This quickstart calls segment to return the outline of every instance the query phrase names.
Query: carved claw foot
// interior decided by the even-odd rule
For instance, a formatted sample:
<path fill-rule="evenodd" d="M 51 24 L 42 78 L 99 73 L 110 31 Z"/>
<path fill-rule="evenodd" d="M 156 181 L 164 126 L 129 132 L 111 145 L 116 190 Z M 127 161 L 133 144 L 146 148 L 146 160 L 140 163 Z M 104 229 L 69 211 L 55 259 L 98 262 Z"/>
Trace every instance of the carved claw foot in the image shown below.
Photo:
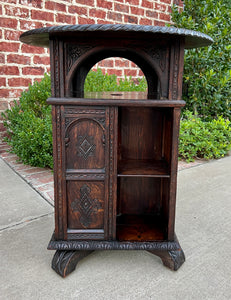
<path fill-rule="evenodd" d="M 185 260 L 185 256 L 183 251 L 180 247 L 178 250 L 174 250 L 164 251 L 158 250 L 148 251 L 151 252 L 151 253 L 160 257 L 164 265 L 174 271 L 178 270 L 184 262 Z"/>
<path fill-rule="evenodd" d="M 52 262 L 52 269 L 56 271 L 60 276 L 65 277 L 69 274 L 75 270 L 77 263 L 85 257 L 92 253 L 94 251 L 81 251 L 71 250 L 67 251 L 61 250 L 57 250 L 54 255 Z"/>

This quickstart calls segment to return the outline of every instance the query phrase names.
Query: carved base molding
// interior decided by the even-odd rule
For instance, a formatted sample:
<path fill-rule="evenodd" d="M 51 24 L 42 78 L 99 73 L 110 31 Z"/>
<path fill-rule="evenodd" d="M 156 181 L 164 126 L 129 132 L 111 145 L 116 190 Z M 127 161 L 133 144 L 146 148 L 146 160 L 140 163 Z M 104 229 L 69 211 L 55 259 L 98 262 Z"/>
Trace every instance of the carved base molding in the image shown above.
<path fill-rule="evenodd" d="M 138 242 L 116 241 L 112 241 L 82 240 L 76 241 L 78 240 L 70 240 L 66 241 L 62 240 L 55 240 L 53 235 L 48 245 L 48 250 L 105 250 L 145 250 L 150 251 L 154 250 L 167 251 L 172 251 L 180 249 L 180 245 L 175 235 L 174 241 L 164 241 L 142 242 Z"/>
<path fill-rule="evenodd" d="M 56 241 L 53 236 L 48 246 L 48 250 L 57 250 L 53 258 L 52 263 L 52 267 L 60 276 L 65 277 L 69 274 L 74 271 L 78 262 L 90 254 L 95 250 L 146 250 L 151 253 L 160 257 L 164 265 L 174 271 L 178 270 L 185 261 L 185 256 L 183 251 L 175 235 L 174 241 L 146 242 L 130 242 L 108 241 Z"/>

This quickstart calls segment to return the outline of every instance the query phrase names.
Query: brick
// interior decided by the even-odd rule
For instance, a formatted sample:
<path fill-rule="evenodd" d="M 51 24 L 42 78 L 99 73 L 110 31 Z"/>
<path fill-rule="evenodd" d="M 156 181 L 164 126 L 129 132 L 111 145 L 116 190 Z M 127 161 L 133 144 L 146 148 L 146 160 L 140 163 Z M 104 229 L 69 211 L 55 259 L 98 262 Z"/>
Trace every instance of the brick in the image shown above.
<path fill-rule="evenodd" d="M 6 86 L 6 78 L 0 78 L 0 87 Z M 2 101 L 0 101 L 0 108 L 1 110 L 1 105 Z"/>
<path fill-rule="evenodd" d="M 40 67 L 24 67 L 22 70 L 22 74 L 25 75 L 43 75 L 44 73 L 44 68 Z"/>
<path fill-rule="evenodd" d="M 168 21 L 168 23 L 171 19 L 171 16 L 170 15 L 166 13 L 167 14 L 163 13 L 160 13 L 159 15 L 159 19 L 162 20 Z"/>
<path fill-rule="evenodd" d="M 124 5 L 120 4 L 115 4 L 114 8 L 116 12 L 117 11 L 125 13 L 129 13 L 129 6 Z"/>
<path fill-rule="evenodd" d="M 34 56 L 33 60 L 34 64 L 40 64 L 49 65 L 50 63 L 50 57 L 48 56 Z"/>
<path fill-rule="evenodd" d="M 144 14 L 144 9 L 136 7 L 131 6 L 130 8 L 131 10 L 131 14 L 134 14 L 139 16 L 143 16 Z"/>
<path fill-rule="evenodd" d="M 138 68 L 138 67 L 134 62 L 130 61 L 130 67 L 134 68 Z"/>
<path fill-rule="evenodd" d="M 7 63 L 13 63 L 26 65 L 24 64 L 30 64 L 31 59 L 29 58 L 31 57 L 23 55 L 17 54 L 9 54 L 7 57 Z"/>
<path fill-rule="evenodd" d="M 115 74 L 117 76 L 122 76 L 122 70 L 112 69 L 107 69 L 106 73 L 107 71 L 107 74 L 111 75 Z"/>
<path fill-rule="evenodd" d="M 101 20 L 96 20 L 96 24 L 111 24 L 112 22 L 111 21 Z"/>
<path fill-rule="evenodd" d="M 115 62 L 115 66 L 118 67 L 123 67 L 121 68 L 125 67 L 129 67 L 129 61 L 126 59 L 127 60 L 123 59 L 116 59 Z"/>
<path fill-rule="evenodd" d="M 20 20 L 20 29 L 24 31 L 25 30 L 29 30 L 37 28 L 43 27 L 43 23 L 41 22 L 32 21 L 24 20 Z"/>
<path fill-rule="evenodd" d="M 108 12 L 107 14 L 107 18 L 111 20 L 118 21 L 118 22 L 122 22 L 122 14 L 117 13 L 113 12 Z"/>
<path fill-rule="evenodd" d="M 17 3 L 17 0 L 4 0 L 4 3 L 15 4 Z"/>
<path fill-rule="evenodd" d="M 29 11 L 28 9 L 14 6 L 11 6 L 7 5 L 9 6 L 5 6 L 5 14 L 9 16 L 14 16 L 24 18 L 28 18 L 29 16 Z"/>
<path fill-rule="evenodd" d="M 166 23 L 162 21 L 160 21 L 154 20 L 154 26 L 165 26 Z"/>
<path fill-rule="evenodd" d="M 97 0 L 97 7 L 105 8 L 109 10 L 112 9 L 112 4 L 114 4 L 110 1 L 101 0 Z"/>
<path fill-rule="evenodd" d="M 87 6 L 91 6 L 94 7 L 94 0 L 75 0 L 75 2 L 79 4 L 83 4 Z"/>
<path fill-rule="evenodd" d="M 22 93 L 23 89 L 9 89 L 5 88 L 7 89 L 0 89 L 0 97 L 5 98 L 16 98 L 20 97 L 21 93 Z"/>
<path fill-rule="evenodd" d="M 80 17 L 78 17 L 78 24 L 95 24 L 95 21 L 92 19 Z"/>
<path fill-rule="evenodd" d="M 54 13 L 43 11 L 32 10 L 31 13 L 31 18 L 35 20 L 49 21 L 54 22 Z"/>
<path fill-rule="evenodd" d="M 152 25 L 152 20 L 144 18 L 142 18 L 141 20 L 140 18 L 139 24 L 142 25 Z"/>
<path fill-rule="evenodd" d="M 139 3 L 139 0 L 125 0 L 125 3 L 129 3 L 131 5 L 137 5 L 138 7 Z"/>
<path fill-rule="evenodd" d="M 144 74 L 142 70 L 140 69 L 138 73 L 138 76 L 144 76 Z"/>
<path fill-rule="evenodd" d="M 160 0 L 163 2 L 169 4 L 171 4 L 171 0 Z"/>
<path fill-rule="evenodd" d="M 17 27 L 18 21 L 16 19 L 10 18 L 0 18 L 0 27 L 15 29 L 17 29 Z"/>
<path fill-rule="evenodd" d="M 106 59 L 99 62 L 99 64 L 100 67 L 110 67 L 110 68 L 114 67 L 114 61 L 111 59 Z"/>
<path fill-rule="evenodd" d="M 66 15 L 64 14 L 58 13 L 56 16 L 56 22 L 63 23 L 71 24 L 75 24 L 76 23 L 76 19 L 75 16 Z"/>
<path fill-rule="evenodd" d="M 58 11 L 66 12 L 66 5 L 64 4 L 54 2 L 50 1 L 49 1 L 45 3 L 45 9 L 51 10 Z"/>
<path fill-rule="evenodd" d="M 0 75 L 19 75 L 19 70 L 17 66 L 13 66 L 3 65 L 4 66 L 0 66 Z"/>
<path fill-rule="evenodd" d="M 5 54 L 1 53 L 0 54 L 0 63 L 4 64 L 5 62 Z"/>
<path fill-rule="evenodd" d="M 1 88 L 0 91 L 0 97 L 3 98 L 8 98 L 9 96 L 9 90 L 5 88 L 6 89 Z"/>
<path fill-rule="evenodd" d="M 153 1 L 142 0 L 142 2 L 141 6 L 147 8 L 152 9 L 153 7 Z"/>
<path fill-rule="evenodd" d="M 19 41 L 19 37 L 21 33 L 20 31 L 16 30 L 4 30 L 4 34 L 5 40 L 9 40 L 13 41 L 11 40 L 15 41 Z"/>
<path fill-rule="evenodd" d="M 155 3 L 155 10 L 156 10 L 164 12 L 167 10 L 167 6 L 164 4 Z"/>
<path fill-rule="evenodd" d="M 91 17 L 95 17 L 99 19 L 105 19 L 106 17 L 106 12 L 102 10 L 94 9 L 90 9 L 89 12 L 89 16 Z"/>
<path fill-rule="evenodd" d="M 40 47 L 31 46 L 26 44 L 22 44 L 22 48 L 21 49 L 22 53 L 30 53 L 39 54 L 43 54 L 45 52 L 44 48 Z"/>
<path fill-rule="evenodd" d="M 24 5 L 28 7 L 29 5 L 29 7 L 42 8 L 42 4 L 43 0 L 19 0 L 19 4 L 20 4 Z"/>
<path fill-rule="evenodd" d="M 129 16 L 125 15 L 124 18 L 124 22 L 127 23 L 138 24 L 138 18 L 134 16 Z"/>
<path fill-rule="evenodd" d="M 12 78 L 8 79 L 8 83 L 10 87 L 28 87 L 30 83 L 31 84 L 32 83 L 32 79 L 30 78 L 24 78 L 18 77 L 20 78 Z"/>
<path fill-rule="evenodd" d="M 85 15 L 86 17 L 87 13 L 87 8 L 78 6 L 71 6 L 69 7 L 68 8 L 68 12 L 72 14 Z"/>
<path fill-rule="evenodd" d="M 137 70 L 125 69 L 124 70 L 124 75 L 129 76 L 137 76 Z"/>
<path fill-rule="evenodd" d="M 151 10 L 147 10 L 146 12 L 146 16 L 150 18 L 158 18 L 158 13 L 155 11 Z"/>

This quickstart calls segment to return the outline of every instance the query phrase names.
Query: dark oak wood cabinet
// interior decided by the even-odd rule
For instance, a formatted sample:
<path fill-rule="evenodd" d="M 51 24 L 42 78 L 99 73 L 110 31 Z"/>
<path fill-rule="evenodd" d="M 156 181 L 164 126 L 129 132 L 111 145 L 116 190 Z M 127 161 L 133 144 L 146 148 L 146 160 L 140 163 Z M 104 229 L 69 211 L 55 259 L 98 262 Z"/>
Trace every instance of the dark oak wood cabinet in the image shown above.
<path fill-rule="evenodd" d="M 52 105 L 54 157 L 55 209 L 55 232 L 47 248 L 56 250 L 52 263 L 53 268 L 60 276 L 65 276 L 75 269 L 77 262 L 95 250 L 125 249 L 130 250 L 139 249 L 148 251 L 161 257 L 163 264 L 176 271 L 185 260 L 184 254 L 175 235 L 175 213 L 178 149 L 178 139 L 181 108 L 186 104 L 181 99 L 184 48 L 208 45 L 213 41 L 204 34 L 182 29 L 146 26 L 122 25 L 76 25 L 37 29 L 24 33 L 20 40 L 31 45 L 50 46 L 52 87 L 52 96 L 47 102 Z M 111 56 L 123 57 L 131 60 L 141 68 L 147 80 L 148 86 L 148 93 L 84 93 L 84 82 L 89 71 L 98 61 Z"/>

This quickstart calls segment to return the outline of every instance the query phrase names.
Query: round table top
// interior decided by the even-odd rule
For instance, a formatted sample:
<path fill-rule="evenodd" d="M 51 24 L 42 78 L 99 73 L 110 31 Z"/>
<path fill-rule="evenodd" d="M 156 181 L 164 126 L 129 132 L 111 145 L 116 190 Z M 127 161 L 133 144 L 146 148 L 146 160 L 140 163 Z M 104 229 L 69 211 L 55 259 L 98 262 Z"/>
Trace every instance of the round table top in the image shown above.
<path fill-rule="evenodd" d="M 165 40 L 171 37 L 179 38 L 183 37 L 185 40 L 185 49 L 208 46 L 213 43 L 213 39 L 209 36 L 200 32 L 195 31 L 186 29 L 173 27 L 155 26 L 132 25 L 124 24 L 85 24 L 83 25 L 67 25 L 47 27 L 40 28 L 31 30 L 24 33 L 20 36 L 20 41 L 27 44 L 37 46 L 45 47 L 49 47 L 49 40 L 51 36 L 61 36 L 65 37 L 67 34 L 76 37 L 86 35 L 92 36 L 95 38 L 99 37 L 102 38 L 102 36 L 115 37 L 123 36 L 125 39 L 130 37 L 135 38 L 145 37 L 147 34 L 149 38 L 155 40 L 156 37 L 165 39 Z"/>

